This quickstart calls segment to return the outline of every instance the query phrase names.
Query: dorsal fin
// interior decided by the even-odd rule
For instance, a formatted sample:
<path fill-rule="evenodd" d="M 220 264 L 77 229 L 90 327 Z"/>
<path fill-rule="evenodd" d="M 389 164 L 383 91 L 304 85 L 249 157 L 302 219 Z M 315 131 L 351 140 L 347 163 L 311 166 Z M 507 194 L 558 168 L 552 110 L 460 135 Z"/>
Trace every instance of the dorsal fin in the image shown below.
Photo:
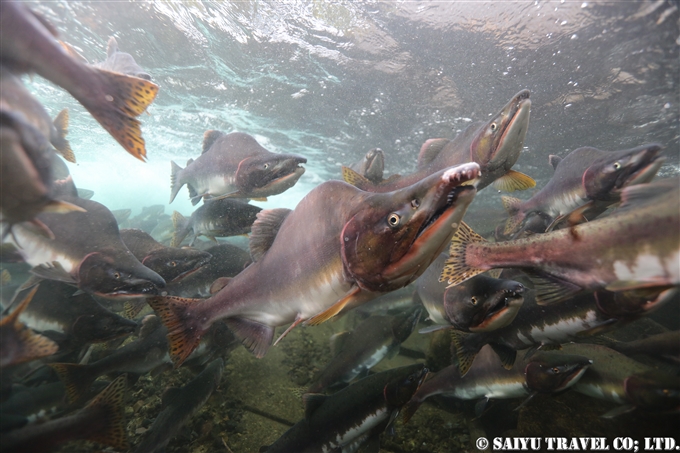
<path fill-rule="evenodd" d="M 370 191 L 374 184 L 365 177 L 354 170 L 348 167 L 343 166 L 342 169 L 343 180 L 348 183 L 362 190 Z"/>
<path fill-rule="evenodd" d="M 275 209 L 263 210 L 258 213 L 251 229 L 251 233 L 249 245 L 251 257 L 255 263 L 266 253 L 273 243 L 276 236 L 281 225 L 286 218 L 292 211 L 285 208 L 277 208 Z"/>
<path fill-rule="evenodd" d="M 116 39 L 112 36 L 111 36 L 108 41 L 107 46 L 107 57 L 111 57 L 114 53 L 118 52 L 118 45 Z"/>
<path fill-rule="evenodd" d="M 223 132 L 215 130 L 208 130 L 204 132 L 204 137 L 202 154 L 209 150 L 214 143 L 221 137 L 225 134 Z"/>
<path fill-rule="evenodd" d="M 323 404 L 327 397 L 326 395 L 315 393 L 308 393 L 303 395 L 302 399 L 305 406 L 305 418 L 309 420 L 313 414 L 315 410 Z"/>
<path fill-rule="evenodd" d="M 562 158 L 556 155 L 549 155 L 549 163 L 553 168 L 555 171 L 557 168 L 557 167 L 562 160 Z"/>
<path fill-rule="evenodd" d="M 419 169 L 430 164 L 440 153 L 441 151 L 450 141 L 449 139 L 441 138 L 437 138 L 433 139 L 429 139 L 422 145 L 418 156 L 417 167 Z"/>

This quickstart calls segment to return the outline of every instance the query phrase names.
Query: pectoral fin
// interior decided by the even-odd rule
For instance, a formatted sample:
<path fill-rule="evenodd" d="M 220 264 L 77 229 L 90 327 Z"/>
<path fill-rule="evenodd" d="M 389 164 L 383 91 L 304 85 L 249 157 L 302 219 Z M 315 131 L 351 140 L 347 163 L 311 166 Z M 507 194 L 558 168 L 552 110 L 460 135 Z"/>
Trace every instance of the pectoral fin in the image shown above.
<path fill-rule="evenodd" d="M 536 186 L 535 180 L 527 175 L 510 169 L 505 175 L 495 180 L 493 185 L 496 189 L 511 192 L 518 190 L 525 190 Z"/>
<path fill-rule="evenodd" d="M 345 306 L 356 299 L 358 299 L 362 292 L 361 288 L 355 287 L 342 298 L 328 309 L 307 320 L 304 324 L 311 325 L 319 325 L 340 313 Z"/>
<path fill-rule="evenodd" d="M 71 284 L 77 284 L 76 280 L 67 272 L 59 262 L 55 261 L 54 262 L 42 264 L 34 267 L 30 270 L 36 276 L 49 280 L 55 280 Z"/>

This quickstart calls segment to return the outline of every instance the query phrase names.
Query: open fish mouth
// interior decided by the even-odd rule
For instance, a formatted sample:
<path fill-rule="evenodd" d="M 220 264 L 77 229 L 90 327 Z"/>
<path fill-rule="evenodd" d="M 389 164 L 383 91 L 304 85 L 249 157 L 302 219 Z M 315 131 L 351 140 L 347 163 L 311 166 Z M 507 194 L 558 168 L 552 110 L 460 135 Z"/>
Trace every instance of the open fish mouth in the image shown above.
<path fill-rule="evenodd" d="M 618 190 L 631 185 L 646 183 L 652 180 L 665 161 L 665 158 L 659 155 L 662 148 L 660 145 L 651 145 L 644 149 L 642 153 L 636 157 L 637 161 L 626 175 L 615 182 Z"/>
<path fill-rule="evenodd" d="M 193 274 L 199 270 L 208 263 L 209 260 L 205 260 L 204 262 L 198 263 L 193 267 L 181 273 L 175 277 L 171 280 L 170 281 L 171 283 L 175 283 L 180 281 L 185 278 Z"/>
<path fill-rule="evenodd" d="M 459 185 L 452 188 L 448 193 L 446 197 L 441 197 L 442 203 L 437 207 L 429 218 L 423 222 L 416 235 L 416 241 L 429 229 L 437 224 L 440 219 L 446 214 L 448 214 L 456 207 L 456 203 L 462 194 L 469 192 L 473 189 L 472 185 L 466 183 L 473 181 L 482 175 L 479 166 L 475 163 L 468 163 L 451 169 L 442 175 L 442 180 L 449 182 L 458 182 Z"/>
<path fill-rule="evenodd" d="M 495 302 L 487 312 L 483 320 L 476 325 L 468 327 L 471 332 L 485 332 L 499 329 L 508 325 L 513 321 L 523 303 L 523 297 L 524 287 L 520 285 L 517 290 L 507 289 L 497 294 Z"/>

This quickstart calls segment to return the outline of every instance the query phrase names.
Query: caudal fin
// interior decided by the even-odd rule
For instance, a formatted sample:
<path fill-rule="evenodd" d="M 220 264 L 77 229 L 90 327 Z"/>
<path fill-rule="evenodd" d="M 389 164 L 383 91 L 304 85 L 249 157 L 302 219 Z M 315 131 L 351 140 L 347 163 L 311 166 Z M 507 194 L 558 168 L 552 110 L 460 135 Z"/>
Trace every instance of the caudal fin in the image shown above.
<path fill-rule="evenodd" d="M 79 93 L 72 93 L 78 100 L 107 131 L 122 145 L 124 149 L 137 158 L 144 161 L 146 157 L 145 142 L 141 135 L 140 122 L 135 118 L 143 113 L 155 98 L 158 91 L 158 86 L 148 80 L 96 68 L 92 68 L 101 83 L 102 92 L 92 96 L 90 90 L 82 90 L 87 95 L 79 95 Z"/>
<path fill-rule="evenodd" d="M 41 335 L 35 333 L 19 320 L 20 315 L 26 308 L 32 299 L 38 288 L 37 285 L 17 307 L 12 313 L 4 318 L 0 322 L 0 335 L 3 339 L 3 343 L 0 346 L 0 366 L 7 366 L 17 364 L 36 359 L 49 356 L 57 352 L 58 348 L 57 344 L 51 340 Z"/>
<path fill-rule="evenodd" d="M 476 233 L 462 221 L 452 239 L 449 251 L 449 257 L 446 261 L 438 281 L 442 282 L 446 281 L 449 287 L 457 285 L 477 275 L 487 271 L 489 269 L 480 269 L 469 266 L 466 262 L 466 254 L 467 246 L 473 243 L 487 242 L 486 240 Z"/>
<path fill-rule="evenodd" d="M 189 231 L 188 225 L 188 221 L 180 212 L 174 211 L 172 216 L 173 228 L 174 228 L 173 235 L 170 245 L 172 247 L 179 247 L 182 242 L 187 235 Z"/>
<path fill-rule="evenodd" d="M 91 420 L 93 425 L 98 428 L 90 430 L 86 438 L 92 441 L 111 446 L 118 451 L 125 451 L 129 449 L 129 444 L 125 430 L 125 395 L 127 376 L 124 374 L 114 380 L 82 410 L 92 414 Z"/>
<path fill-rule="evenodd" d="M 88 391 L 92 384 L 98 378 L 98 373 L 94 372 L 92 367 L 88 365 L 82 365 L 70 363 L 53 363 L 48 365 L 55 371 L 64 385 L 69 403 L 73 404 L 81 399 L 84 394 Z"/>
<path fill-rule="evenodd" d="M 70 146 L 70 142 L 65 138 L 68 133 L 69 117 L 68 109 L 64 109 L 58 113 L 53 122 L 57 133 L 55 137 L 52 138 L 51 143 L 60 154 L 68 161 L 74 163 L 76 162 L 76 157 Z"/>
<path fill-rule="evenodd" d="M 179 181 L 178 175 L 183 169 L 173 161 L 171 161 L 171 174 L 170 178 L 171 178 L 170 186 L 171 190 L 170 201 L 169 203 L 172 203 L 181 188 L 184 184 Z"/>
<path fill-rule="evenodd" d="M 179 367 L 191 354 L 198 346 L 201 338 L 209 326 L 204 326 L 200 320 L 193 316 L 189 309 L 194 304 L 199 303 L 202 299 L 193 299 L 170 296 L 155 296 L 147 299 L 147 303 L 154 309 L 168 330 L 169 354 L 175 365 L 175 368 Z"/>

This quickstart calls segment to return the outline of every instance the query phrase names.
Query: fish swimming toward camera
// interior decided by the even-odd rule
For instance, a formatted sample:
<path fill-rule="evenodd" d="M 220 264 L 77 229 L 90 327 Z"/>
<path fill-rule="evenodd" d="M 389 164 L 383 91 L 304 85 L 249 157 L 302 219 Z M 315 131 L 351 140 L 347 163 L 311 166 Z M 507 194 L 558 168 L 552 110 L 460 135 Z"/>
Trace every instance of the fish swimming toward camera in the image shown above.
<path fill-rule="evenodd" d="M 440 171 L 406 188 L 387 193 L 374 193 L 362 191 L 342 181 L 327 181 L 314 188 L 293 210 L 279 209 L 261 211 L 252 229 L 250 249 L 254 262 L 231 280 L 224 288 L 207 300 L 186 299 L 173 297 L 154 297 L 147 300 L 168 327 L 171 354 L 178 366 L 196 346 L 201 336 L 213 322 L 223 319 L 256 357 L 263 357 L 272 343 L 275 327 L 293 323 L 283 335 L 300 323 L 320 324 L 341 312 L 388 292 L 401 288 L 414 281 L 446 246 L 476 192 L 476 188 L 466 184 L 479 176 L 479 165 L 472 163 Z"/>
<path fill-rule="evenodd" d="M 487 345 L 475 359 L 468 373 L 462 376 L 455 364 L 441 370 L 423 384 L 403 410 L 404 421 L 408 421 L 426 399 L 435 395 L 445 395 L 464 400 L 481 400 L 479 404 L 484 405 L 490 399 L 499 399 L 529 397 L 530 398 L 539 393 L 558 393 L 578 383 L 593 362 L 588 356 L 572 354 L 558 354 L 554 352 L 539 352 L 524 360 L 518 361 L 509 369 L 505 368 L 498 357 Z"/>
<path fill-rule="evenodd" d="M 385 159 L 383 150 L 379 148 L 373 148 L 366 153 L 363 158 L 351 165 L 349 168 L 372 183 L 375 184 L 380 184 L 384 182 L 389 182 L 401 177 L 398 175 L 393 175 L 386 179 L 383 178 L 384 172 L 384 163 Z"/>
<path fill-rule="evenodd" d="M 464 332 L 481 332 L 499 329 L 508 325 L 514 320 L 523 302 L 524 286 L 518 282 L 506 279 L 499 279 L 484 275 L 479 275 L 457 286 L 447 288 L 445 283 L 439 282 L 439 273 L 449 255 L 442 253 L 415 282 L 416 288 L 414 299 L 422 303 L 428 312 L 429 319 L 435 324 L 420 330 L 420 334 L 451 327 Z"/>
<path fill-rule="evenodd" d="M 188 219 L 175 210 L 172 217 L 175 230 L 171 244 L 174 247 L 178 247 L 189 233 L 194 233 L 189 245 L 191 247 L 199 236 L 205 236 L 216 242 L 216 237 L 226 237 L 249 233 L 257 215 L 263 209 L 236 199 L 222 198 L 224 199 L 207 199 L 204 204 L 194 211 Z"/>
<path fill-rule="evenodd" d="M 660 156 L 661 146 L 657 144 L 650 144 L 631 149 L 616 151 L 604 151 L 591 147 L 582 147 L 571 152 L 562 159 L 556 156 L 550 156 L 550 162 L 555 171 L 549 182 L 526 202 L 507 196 L 502 197 L 503 204 L 510 216 L 506 223 L 504 234 L 509 235 L 517 231 L 527 217 L 533 215 L 544 217 L 551 223 L 556 222 L 577 210 L 584 211 L 586 207 L 596 208 L 600 212 L 619 199 L 614 193 L 629 185 L 651 182 L 664 160 Z"/>
<path fill-rule="evenodd" d="M 531 103 L 529 90 L 521 90 L 499 112 L 486 122 L 476 122 L 470 125 L 453 139 L 429 139 L 422 145 L 415 172 L 411 174 L 389 180 L 376 185 L 350 168 L 343 166 L 343 180 L 364 190 L 375 192 L 387 192 L 408 186 L 419 180 L 445 168 L 470 162 L 475 162 L 480 166 L 481 176 L 475 183 L 475 187 L 480 190 L 492 183 L 497 189 L 509 191 L 528 189 L 535 186 L 535 181 L 528 176 L 511 169 L 519 157 L 528 128 Z"/>
<path fill-rule="evenodd" d="M 11 239 L 27 263 L 32 266 L 32 273 L 44 279 L 56 280 L 71 284 L 86 292 L 105 297 L 144 295 L 157 293 L 159 288 L 165 286 L 165 281 L 155 272 L 141 264 L 128 249 L 121 239 L 115 218 L 105 206 L 92 200 L 87 200 L 76 197 L 64 199 L 86 211 L 61 214 L 42 213 L 37 217 L 54 233 L 54 239 L 49 239 L 24 224 L 19 224 L 14 227 Z"/>
<path fill-rule="evenodd" d="M 151 76 L 137 64 L 133 56 L 128 53 L 120 51 L 117 41 L 113 36 L 109 38 L 107 45 L 107 58 L 102 62 L 95 64 L 95 67 L 109 71 L 117 72 L 151 81 Z"/>
<path fill-rule="evenodd" d="M 212 257 L 209 253 L 191 248 L 183 248 L 167 247 L 155 241 L 151 235 L 139 229 L 121 229 L 120 234 L 121 238 L 127 247 L 141 263 L 161 276 L 167 284 L 179 281 L 207 264 Z"/>
<path fill-rule="evenodd" d="M 113 381 L 96 397 L 83 408 L 76 412 L 57 419 L 38 424 L 34 424 L 2 434 L 0 438 L 0 450 L 7 453 L 33 452 L 38 453 L 51 451 L 60 444 L 78 439 L 85 439 L 111 446 L 118 450 L 127 450 L 128 442 L 125 430 L 125 401 L 126 375 L 121 375 Z"/>
<path fill-rule="evenodd" d="M 204 370 L 188 383 L 180 388 L 169 388 L 162 394 L 162 409 L 156 418 L 143 439 L 133 453 L 148 453 L 163 452 L 169 442 L 189 420 L 192 416 L 202 408 L 219 385 L 224 365 L 223 359 L 218 358 L 206 366 Z"/>
<path fill-rule="evenodd" d="M 596 398 L 621 405 L 601 416 L 610 418 L 636 409 L 651 412 L 680 412 L 680 377 L 667 374 L 629 358 L 605 346 L 592 344 L 573 343 L 564 346 L 562 350 L 554 353 L 575 354 L 582 354 L 593 360 L 593 364 L 573 387 L 575 391 Z"/>
<path fill-rule="evenodd" d="M 263 198 L 281 193 L 295 185 L 306 169 L 299 164 L 308 162 L 306 158 L 293 154 L 274 154 L 263 147 L 250 135 L 236 132 L 228 134 L 214 130 L 207 130 L 204 135 L 202 154 L 196 160 L 190 159 L 184 169 L 171 161 L 171 189 L 170 204 L 180 190 L 186 183 L 192 204 L 196 205 L 200 200 L 220 197 L 239 198 Z"/>
<path fill-rule="evenodd" d="M 389 370 L 369 376 L 332 395 L 307 394 L 304 398 L 306 407 L 305 418 L 293 426 L 271 445 L 260 450 L 269 453 L 312 453 L 329 451 L 346 452 L 354 452 L 363 446 L 369 451 L 378 451 L 380 444 L 380 434 L 392 427 L 402 408 L 411 398 L 421 385 L 428 371 L 422 363 Z"/>
<path fill-rule="evenodd" d="M 92 67 L 74 58 L 65 51 L 55 38 L 56 31 L 45 19 L 29 9 L 25 4 L 17 2 L 1 2 L 0 7 L 0 62 L 16 72 L 34 72 L 65 89 L 88 110 L 95 119 L 131 154 L 141 160 L 145 160 L 146 152 L 139 121 L 135 118 L 143 113 L 154 99 L 158 91 L 158 86 L 147 80 Z"/>
<path fill-rule="evenodd" d="M 351 331 L 335 334 L 331 339 L 331 349 L 334 356 L 324 369 L 320 371 L 308 389 L 306 393 L 321 393 L 325 390 L 334 386 L 348 383 L 360 376 L 367 374 L 370 369 L 384 359 L 393 357 L 398 353 L 400 345 L 410 336 L 419 320 L 422 307 L 415 306 L 398 315 L 388 316 L 375 315 L 364 320 Z"/>
<path fill-rule="evenodd" d="M 489 269 L 515 267 L 527 272 L 534 283 L 539 303 L 546 304 L 556 303 L 583 292 L 606 290 L 614 293 L 614 297 L 621 300 L 637 296 L 650 300 L 659 297 L 670 297 L 680 286 L 680 200 L 680 178 L 675 177 L 644 184 L 629 186 L 621 191 L 622 203 L 611 215 L 565 229 L 500 243 L 488 243 L 463 223 L 454 236 L 449 252 L 450 256 L 439 279 L 453 286 Z"/>

